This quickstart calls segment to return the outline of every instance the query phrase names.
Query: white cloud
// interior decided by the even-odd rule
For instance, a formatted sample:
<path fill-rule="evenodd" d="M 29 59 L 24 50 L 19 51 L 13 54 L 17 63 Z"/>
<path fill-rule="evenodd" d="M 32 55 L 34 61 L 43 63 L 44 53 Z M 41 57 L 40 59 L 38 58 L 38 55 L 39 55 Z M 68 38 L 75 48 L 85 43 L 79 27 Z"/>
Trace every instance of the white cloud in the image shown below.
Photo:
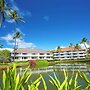
<path fill-rule="evenodd" d="M 0 38 L 2 39 L 8 42 L 8 41 L 12 41 L 13 39 L 13 34 L 9 34 L 3 37 Z"/>
<path fill-rule="evenodd" d="M 14 20 L 12 19 L 6 20 L 8 23 L 14 23 Z"/>
<path fill-rule="evenodd" d="M 18 48 L 35 48 L 36 47 L 33 43 L 25 42 L 24 40 L 20 40 L 20 38 L 17 42 L 18 44 Z"/>
<path fill-rule="evenodd" d="M 49 21 L 49 16 L 45 16 L 42 18 L 46 21 Z"/>
<path fill-rule="evenodd" d="M 25 16 L 30 17 L 32 16 L 32 13 L 29 11 L 24 11 L 20 12 L 21 16 Z"/>
<path fill-rule="evenodd" d="M 14 50 L 11 48 L 0 48 L 0 50 L 8 50 L 12 52 Z"/>
<path fill-rule="evenodd" d="M 17 43 L 19 48 L 35 48 L 36 46 L 36 45 L 30 42 L 25 42 L 24 38 L 23 40 L 21 39 L 17 39 Z M 10 45 L 14 47 L 14 45 L 13 34 L 9 34 L 3 37 L 1 37 L 1 39 L 6 41 L 7 45 Z"/>
<path fill-rule="evenodd" d="M 81 48 L 86 49 L 87 46 L 87 48 L 89 48 L 90 46 L 90 45 L 89 45 L 86 43 L 85 42 L 85 45 L 84 45 L 84 44 L 80 44 Z M 85 46 L 86 44 L 86 46 L 85 48 Z"/>

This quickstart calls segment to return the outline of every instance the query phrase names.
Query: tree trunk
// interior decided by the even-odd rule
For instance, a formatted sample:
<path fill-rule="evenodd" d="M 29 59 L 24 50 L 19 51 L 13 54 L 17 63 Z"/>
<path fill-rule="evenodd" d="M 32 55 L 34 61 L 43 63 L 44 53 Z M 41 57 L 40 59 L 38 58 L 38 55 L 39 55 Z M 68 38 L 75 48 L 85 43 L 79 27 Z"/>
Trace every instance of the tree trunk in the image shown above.
<path fill-rule="evenodd" d="M 84 45 L 86 49 L 86 57 L 88 57 L 88 54 L 87 49 L 88 49 L 85 43 L 84 44 Z"/>
<path fill-rule="evenodd" d="M 0 27 L 2 27 L 2 23 L 3 19 L 2 14 L 1 12 L 0 23 Z"/>
<path fill-rule="evenodd" d="M 15 40 L 14 51 L 14 60 L 12 61 L 15 61 L 16 53 L 16 38 L 15 36 Z M 14 23 L 14 28 L 16 34 L 16 20 Z"/>
<path fill-rule="evenodd" d="M 16 39 L 15 37 L 15 41 L 14 50 L 14 60 L 15 62 L 16 52 Z"/>

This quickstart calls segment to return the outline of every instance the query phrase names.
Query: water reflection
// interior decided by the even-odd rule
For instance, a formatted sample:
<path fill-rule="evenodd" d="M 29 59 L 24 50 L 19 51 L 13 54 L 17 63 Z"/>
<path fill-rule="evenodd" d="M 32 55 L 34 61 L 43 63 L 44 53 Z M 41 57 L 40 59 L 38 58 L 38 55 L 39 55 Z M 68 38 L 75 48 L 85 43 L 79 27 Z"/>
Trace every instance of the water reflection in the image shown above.
<path fill-rule="evenodd" d="M 90 72 L 90 65 L 85 63 L 83 64 L 76 64 L 78 63 L 71 64 L 67 64 L 63 63 L 65 64 L 61 63 L 63 64 L 57 64 L 53 66 L 44 67 L 40 68 L 32 68 L 34 69 L 30 68 L 29 71 L 31 70 L 33 74 L 37 74 L 44 73 L 52 72 L 63 71 L 65 68 L 66 71 L 70 71 L 74 72 L 79 70 L 80 71 L 84 71 L 87 75 L 89 70 Z M 22 75 L 22 73 L 25 69 L 20 68 L 20 72 Z"/>

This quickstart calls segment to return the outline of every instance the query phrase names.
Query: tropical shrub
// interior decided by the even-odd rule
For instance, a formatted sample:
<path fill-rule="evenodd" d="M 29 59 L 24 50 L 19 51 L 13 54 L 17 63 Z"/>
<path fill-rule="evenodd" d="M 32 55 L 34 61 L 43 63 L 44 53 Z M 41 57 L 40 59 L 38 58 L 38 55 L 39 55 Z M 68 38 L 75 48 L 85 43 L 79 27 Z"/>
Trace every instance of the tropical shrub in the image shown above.
<path fill-rule="evenodd" d="M 10 62 L 10 51 L 8 50 L 1 50 L 0 53 L 0 62 Z"/>
<path fill-rule="evenodd" d="M 5 71 L 7 72 L 3 71 L 3 75 L 2 84 L 0 84 L 1 86 L 0 85 L 0 90 L 40 90 L 39 86 L 41 83 L 42 81 L 43 85 L 43 90 L 49 90 L 47 87 L 47 85 L 44 79 L 40 73 L 39 79 L 38 77 L 35 81 L 34 81 L 30 83 L 29 83 L 32 72 L 30 71 L 28 72 L 29 67 L 27 68 L 26 69 L 22 75 L 20 75 L 17 71 L 16 67 L 14 64 L 13 68 L 9 68 Z M 56 90 L 90 90 L 90 80 L 86 75 L 84 72 L 79 72 L 81 73 L 77 72 L 75 75 L 75 78 L 73 74 L 71 78 L 69 78 L 69 77 L 67 73 L 67 71 L 66 73 L 64 69 L 64 79 L 62 83 L 58 78 L 54 72 L 54 77 L 53 77 L 49 75 L 49 81 L 55 88 L 56 86 Z M 85 79 L 85 81 L 87 84 L 87 86 L 82 89 L 82 86 L 78 84 L 78 78 L 79 74 L 84 81 Z"/>

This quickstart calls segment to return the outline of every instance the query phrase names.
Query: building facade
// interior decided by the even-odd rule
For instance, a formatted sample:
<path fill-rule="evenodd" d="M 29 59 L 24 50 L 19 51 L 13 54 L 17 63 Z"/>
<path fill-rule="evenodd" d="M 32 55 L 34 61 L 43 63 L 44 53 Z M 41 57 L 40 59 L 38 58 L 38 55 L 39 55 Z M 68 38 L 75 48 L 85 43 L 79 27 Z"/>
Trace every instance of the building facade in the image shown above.
<path fill-rule="evenodd" d="M 80 49 L 78 50 L 72 47 L 68 47 L 70 48 L 61 48 L 61 50 L 59 51 L 54 51 L 53 55 L 55 60 L 60 60 L 73 59 L 71 60 L 75 59 L 79 59 L 87 57 L 86 56 L 86 50 L 84 49 Z"/>
<path fill-rule="evenodd" d="M 21 49 L 17 49 L 15 52 L 15 61 L 21 61 L 34 60 L 38 60 L 38 59 L 42 60 L 46 59 L 47 60 L 52 60 L 53 58 L 53 54 L 47 51 L 39 49 L 34 49 L 24 48 L 19 48 Z M 14 60 L 14 52 L 11 52 L 11 60 Z"/>

